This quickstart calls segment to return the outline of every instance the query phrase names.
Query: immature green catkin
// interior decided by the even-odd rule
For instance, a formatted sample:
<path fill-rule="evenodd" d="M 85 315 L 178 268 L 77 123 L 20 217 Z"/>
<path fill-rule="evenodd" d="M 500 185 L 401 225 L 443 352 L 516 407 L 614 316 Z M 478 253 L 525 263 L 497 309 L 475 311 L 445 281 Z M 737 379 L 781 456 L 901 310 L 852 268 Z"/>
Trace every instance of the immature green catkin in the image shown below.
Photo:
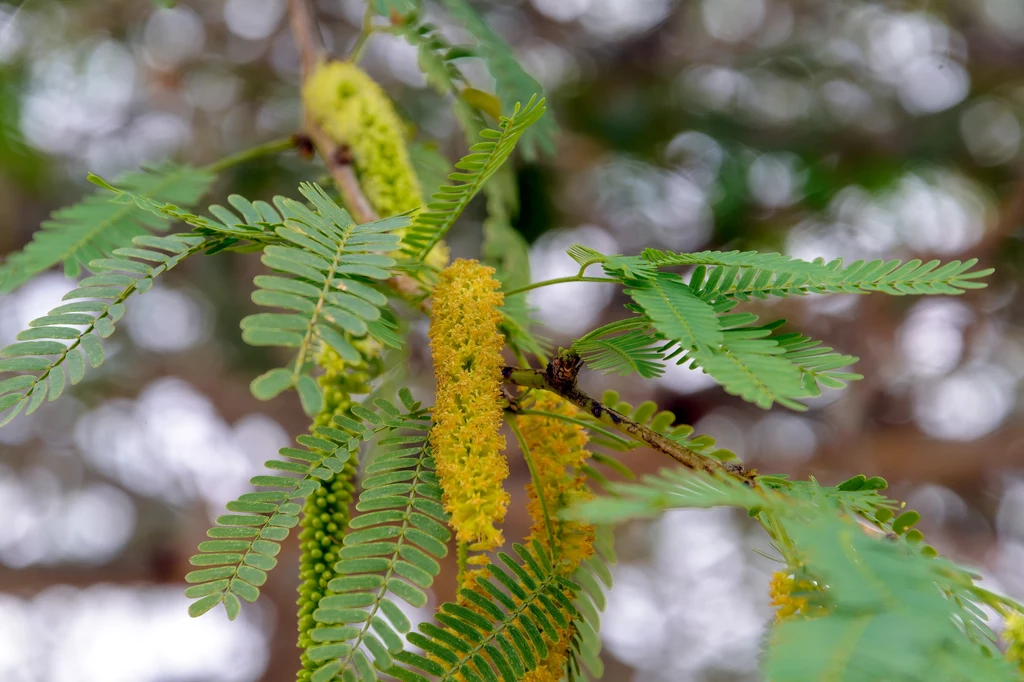
<path fill-rule="evenodd" d="M 302 666 L 297 677 L 298 682 L 308 682 L 319 664 L 310 661 L 306 652 L 313 644 L 310 634 L 316 625 L 313 615 L 321 600 L 332 592 L 326 587 L 335 576 L 334 569 L 350 518 L 349 507 L 353 499 L 356 470 L 355 458 L 351 458 L 341 472 L 322 482 L 320 487 L 306 499 L 300 524 L 300 580 L 298 604 L 298 645 L 302 652 L 301 656 Z M 369 381 L 380 371 L 376 348 L 360 349 L 370 358 L 357 365 L 346 364 L 332 349 L 324 347 L 318 354 L 316 362 L 325 372 L 317 379 L 324 393 L 324 407 L 315 419 L 314 426 L 328 426 L 335 415 L 346 415 L 355 403 L 351 396 L 370 392 Z"/>
<path fill-rule="evenodd" d="M 336 142 L 349 148 L 365 194 L 377 213 L 384 217 L 418 208 L 423 204 L 421 190 L 405 144 L 405 127 L 387 95 L 372 78 L 351 62 L 329 61 L 319 65 L 310 75 L 303 88 L 303 100 L 310 117 Z"/>
<path fill-rule="evenodd" d="M 407 129 L 384 90 L 367 74 L 354 64 L 341 61 L 328 61 L 318 65 L 303 85 L 303 102 L 310 117 L 337 143 L 350 150 L 355 170 L 366 198 L 379 216 L 386 217 L 420 208 L 424 204 L 421 187 L 410 158 L 406 142 Z M 449 248 L 443 243 L 438 243 L 425 258 L 428 265 L 441 269 L 449 262 Z"/>

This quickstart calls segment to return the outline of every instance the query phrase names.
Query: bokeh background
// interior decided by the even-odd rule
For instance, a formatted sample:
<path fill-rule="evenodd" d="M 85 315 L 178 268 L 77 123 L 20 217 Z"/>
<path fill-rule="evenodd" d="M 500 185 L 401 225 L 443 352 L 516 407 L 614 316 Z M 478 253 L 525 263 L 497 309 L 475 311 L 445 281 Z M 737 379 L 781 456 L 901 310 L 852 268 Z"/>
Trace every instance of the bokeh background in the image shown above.
<path fill-rule="evenodd" d="M 529 241 L 535 280 L 574 273 L 564 249 L 577 240 L 606 252 L 756 248 L 808 258 L 976 258 L 997 270 L 987 289 L 956 298 L 823 297 L 773 302 L 765 312 L 860 358 L 865 380 L 812 401 L 809 412 L 761 411 L 723 393 L 701 375 L 677 368 L 655 382 L 586 376 L 589 388 L 616 387 L 633 403 L 651 397 L 758 469 L 835 482 L 856 472 L 887 477 L 896 496 L 921 513 L 928 542 L 981 570 L 987 586 L 1024 599 L 1024 425 L 1020 420 L 1024 355 L 1022 277 L 1024 205 L 1024 4 L 1017 0 L 532 0 L 478 5 L 545 87 L 561 130 L 557 155 L 517 166 L 523 208 L 515 225 Z M 308 425 L 292 396 L 261 404 L 250 397 L 247 382 L 274 359 L 241 343 L 237 322 L 252 309 L 248 294 L 259 260 L 236 255 L 187 263 L 135 302 L 108 346 L 110 359 L 70 396 L 0 430 L 0 679 L 9 682 L 243 682 L 289 680 L 298 661 L 294 643 L 295 547 L 288 544 L 260 602 L 231 624 L 220 611 L 190 621 L 182 591 L 187 561 L 211 520 L 281 446 Z M 297 130 L 298 59 L 280 0 L 185 0 L 166 10 L 147 0 L 0 2 L 0 254 L 20 248 L 50 211 L 83 195 L 87 170 L 106 176 L 168 158 L 199 164 Z M 757 680 L 757 653 L 771 616 L 765 589 L 774 564 L 754 551 L 770 549 L 747 518 L 716 510 L 678 513 L 623 529 L 603 630 L 608 680 Z M 453 160 L 465 145 L 444 101 L 425 85 L 412 49 L 398 38 L 375 36 L 362 61 L 415 123 L 415 133 Z M 591 284 L 546 288 L 531 299 L 556 344 L 621 315 L 623 299 L 613 289 Z M 208 204 L 236 191 L 253 199 L 288 193 L 321 171 L 292 153 L 227 172 Z M 0 346 L 74 286 L 62 273 L 50 272 L 0 300 Z M 364 7 L 359 0 L 320 0 L 325 39 L 342 54 L 355 40 Z M 477 202 L 451 237 L 456 255 L 478 255 L 484 207 Z M 432 390 L 424 329 L 412 329 L 413 387 L 428 401 Z M 667 464 L 652 453 L 637 450 L 626 458 L 638 473 Z M 525 467 L 512 456 L 514 505 L 524 500 Z M 529 526 L 518 506 L 505 534 L 515 539 Z M 481 89 L 491 89 L 484 69 L 468 60 L 464 66 Z M 450 596 L 450 572 L 438 582 L 437 599 Z M 437 15 L 453 43 L 466 36 Z"/>

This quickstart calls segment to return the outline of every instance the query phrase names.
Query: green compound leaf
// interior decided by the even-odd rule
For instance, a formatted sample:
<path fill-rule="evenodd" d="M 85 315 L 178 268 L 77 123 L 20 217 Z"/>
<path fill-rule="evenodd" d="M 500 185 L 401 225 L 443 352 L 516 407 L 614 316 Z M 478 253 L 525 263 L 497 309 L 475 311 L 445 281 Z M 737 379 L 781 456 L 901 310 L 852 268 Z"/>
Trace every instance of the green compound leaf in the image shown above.
<path fill-rule="evenodd" d="M 21 251 L 10 255 L 0 267 L 0 293 L 10 292 L 37 274 L 58 263 L 63 263 L 65 275 L 78 278 L 91 261 L 108 257 L 115 249 L 130 246 L 134 237 L 166 230 L 171 222 L 165 217 L 158 217 L 140 208 L 131 201 L 115 200 L 107 190 L 99 189 L 76 204 L 56 210 L 34 235 L 32 241 Z M 180 165 L 168 164 L 154 169 L 126 174 L 113 183 L 127 191 L 155 200 L 186 206 L 194 205 L 209 189 L 215 178 L 209 171 Z"/>

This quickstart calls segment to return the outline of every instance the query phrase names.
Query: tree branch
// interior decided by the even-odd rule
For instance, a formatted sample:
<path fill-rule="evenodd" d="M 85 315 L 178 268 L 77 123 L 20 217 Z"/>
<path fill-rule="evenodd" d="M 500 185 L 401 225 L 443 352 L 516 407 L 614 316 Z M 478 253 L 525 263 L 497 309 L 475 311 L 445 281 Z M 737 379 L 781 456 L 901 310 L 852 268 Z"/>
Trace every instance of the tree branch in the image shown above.
<path fill-rule="evenodd" d="M 755 474 L 738 464 L 728 463 L 694 452 L 686 447 L 590 397 L 577 387 L 577 378 L 582 361 L 576 353 L 570 351 L 561 353 L 542 370 L 505 367 L 502 374 L 505 382 L 515 385 L 549 391 L 562 397 L 588 413 L 596 419 L 670 457 L 692 470 L 737 478 L 745 484 L 753 487 L 755 483 Z"/>

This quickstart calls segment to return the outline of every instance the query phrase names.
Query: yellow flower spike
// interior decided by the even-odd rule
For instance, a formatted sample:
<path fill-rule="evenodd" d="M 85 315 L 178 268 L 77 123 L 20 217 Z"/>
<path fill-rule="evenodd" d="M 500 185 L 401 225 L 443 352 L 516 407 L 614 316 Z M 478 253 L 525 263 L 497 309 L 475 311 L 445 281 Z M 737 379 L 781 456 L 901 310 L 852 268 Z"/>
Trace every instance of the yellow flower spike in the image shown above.
<path fill-rule="evenodd" d="M 532 414 L 516 417 L 524 442 L 530 453 L 537 482 L 532 481 L 526 486 L 528 497 L 527 507 L 533 521 L 530 534 L 524 543 L 528 545 L 535 539 L 554 556 L 554 563 L 560 575 L 570 578 L 582 562 L 593 554 L 594 530 L 593 525 L 559 519 L 558 512 L 592 496 L 581 470 L 590 454 L 587 450 L 589 439 L 584 427 L 559 418 Z M 550 652 L 535 670 L 531 671 L 523 678 L 523 682 L 560 682 L 565 671 L 572 630 L 561 630 L 556 643 L 544 636 Z M 578 413 L 577 407 L 550 393 L 542 393 L 525 398 L 521 403 L 524 409 L 572 417 Z"/>
<path fill-rule="evenodd" d="M 592 525 L 556 518 L 559 511 L 591 497 L 591 493 L 580 470 L 590 455 L 586 448 L 589 441 L 588 435 L 583 427 L 558 418 L 535 415 L 525 415 L 517 418 L 524 439 L 534 461 L 536 472 L 543 495 L 543 504 L 532 481 L 527 485 L 528 507 L 533 523 L 527 545 L 534 539 L 551 551 L 543 508 L 548 510 L 555 544 L 554 553 L 560 573 L 567 577 L 584 561 L 593 554 L 594 529 Z M 548 392 L 523 400 L 522 406 L 527 409 L 573 417 L 577 412 L 577 407 Z"/>
<path fill-rule="evenodd" d="M 1024 614 L 1014 611 L 1007 616 L 1005 626 L 1002 635 L 1002 637 L 1007 644 L 1006 658 L 1017 665 L 1020 670 L 1024 673 Z"/>
<path fill-rule="evenodd" d="M 458 260 L 442 272 L 433 293 L 430 333 L 430 343 L 437 383 L 437 394 L 430 440 L 443 493 L 443 500 L 458 541 L 467 543 L 472 551 L 487 551 L 503 544 L 503 536 L 496 526 L 504 520 L 510 496 L 501 486 L 510 472 L 504 455 L 505 439 L 499 432 L 502 422 L 501 393 L 504 339 L 497 329 L 503 297 L 493 269 L 474 261 Z"/>
<path fill-rule="evenodd" d="M 567 628 L 559 630 L 559 641 L 552 645 L 549 641 L 549 654 L 540 664 L 537 668 L 526 673 L 521 682 L 559 682 L 563 679 L 567 662 L 572 630 Z"/>

